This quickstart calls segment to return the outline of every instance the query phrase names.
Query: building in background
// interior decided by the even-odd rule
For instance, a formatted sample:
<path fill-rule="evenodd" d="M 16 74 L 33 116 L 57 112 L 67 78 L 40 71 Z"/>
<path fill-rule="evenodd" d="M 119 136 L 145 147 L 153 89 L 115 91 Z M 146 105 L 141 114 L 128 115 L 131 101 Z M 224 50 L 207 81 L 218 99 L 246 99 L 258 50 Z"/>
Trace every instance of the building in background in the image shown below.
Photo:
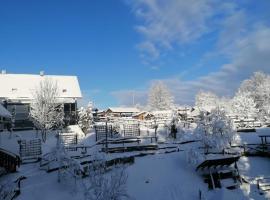
<path fill-rule="evenodd" d="M 140 112 L 140 110 L 136 108 L 132 107 L 111 107 L 107 109 L 106 114 L 107 117 L 131 117 L 135 114 Z"/>
<path fill-rule="evenodd" d="M 14 119 L 15 123 L 15 129 L 23 129 L 32 128 L 33 125 L 29 117 L 30 104 L 33 99 L 33 94 L 35 89 L 39 87 L 41 81 L 47 78 L 57 82 L 59 93 L 58 100 L 64 105 L 65 119 L 65 124 L 75 124 L 77 117 L 77 100 L 82 98 L 80 87 L 78 80 L 76 76 L 45 75 L 43 71 L 39 75 L 31 74 L 7 74 L 4 70 L 0 75 L 0 102 L 11 114 Z"/>

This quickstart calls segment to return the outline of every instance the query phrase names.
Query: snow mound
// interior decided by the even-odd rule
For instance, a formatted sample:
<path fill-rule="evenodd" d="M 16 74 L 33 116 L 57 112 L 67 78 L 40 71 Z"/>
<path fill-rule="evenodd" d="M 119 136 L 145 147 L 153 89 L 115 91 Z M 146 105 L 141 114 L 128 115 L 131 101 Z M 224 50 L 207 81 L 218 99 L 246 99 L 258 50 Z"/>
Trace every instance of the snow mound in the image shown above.
<path fill-rule="evenodd" d="M 75 133 L 78 135 L 78 139 L 83 139 L 85 136 L 84 132 L 82 130 L 79 126 L 80 125 L 70 125 L 66 127 L 66 129 L 68 132 Z"/>

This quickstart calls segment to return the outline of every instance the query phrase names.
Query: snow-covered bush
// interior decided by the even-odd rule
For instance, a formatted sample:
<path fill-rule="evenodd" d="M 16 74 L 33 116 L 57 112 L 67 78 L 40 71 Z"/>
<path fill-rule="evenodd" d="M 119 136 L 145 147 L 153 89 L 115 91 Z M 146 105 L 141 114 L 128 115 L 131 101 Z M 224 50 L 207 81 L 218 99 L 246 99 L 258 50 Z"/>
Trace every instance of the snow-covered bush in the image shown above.
<path fill-rule="evenodd" d="M 127 174 L 125 170 L 124 166 L 116 166 L 111 169 L 111 171 L 107 172 L 106 167 L 106 165 L 104 161 L 95 161 L 91 166 L 89 171 L 90 171 L 89 177 L 87 182 L 85 184 L 85 191 L 84 195 L 86 200 L 114 200 L 129 199 L 126 188 Z"/>
<path fill-rule="evenodd" d="M 80 109 L 78 113 L 78 115 L 79 119 L 78 124 L 83 131 L 84 133 L 88 133 L 87 132 L 91 126 L 91 125 L 93 122 L 92 105 L 92 104 L 90 101 L 88 105 L 86 108 L 82 107 Z"/>
<path fill-rule="evenodd" d="M 47 78 L 40 82 L 40 83 L 39 87 L 34 90 L 33 97 L 34 98 L 30 106 L 30 117 L 32 120 L 35 126 L 40 130 L 42 134 L 42 138 L 45 143 L 46 140 L 46 135 L 48 131 L 54 129 L 62 127 L 63 123 L 64 115 L 63 108 L 63 104 L 59 103 L 58 99 L 56 98 L 60 95 L 58 95 L 58 88 L 57 83 L 50 79 Z"/>
<path fill-rule="evenodd" d="M 206 154 L 207 153 L 209 148 L 215 148 L 219 150 L 225 150 L 223 149 L 229 146 L 230 146 L 231 142 L 235 139 L 236 133 L 233 128 L 233 126 L 231 120 L 226 116 L 225 111 L 216 108 L 209 114 L 208 115 L 204 114 L 200 122 L 198 122 L 196 130 L 195 128 L 195 133 L 200 140 L 201 138 L 201 140 L 205 146 L 206 150 Z"/>
<path fill-rule="evenodd" d="M 174 101 L 173 97 L 170 92 L 166 85 L 163 82 L 159 81 L 152 85 L 152 86 L 150 89 L 148 99 L 148 106 L 150 110 L 155 110 L 153 111 L 160 110 L 169 110 L 173 108 L 174 106 Z"/>
<path fill-rule="evenodd" d="M 58 171 L 58 182 L 65 183 L 63 184 L 67 184 L 71 183 L 76 189 L 77 184 L 77 180 L 81 178 L 81 176 L 82 168 L 80 164 L 76 159 L 72 159 L 65 150 L 64 146 L 59 143 L 58 144 L 56 150 L 56 155 L 59 168 Z"/>
<path fill-rule="evenodd" d="M 196 166 L 204 160 L 204 157 L 197 149 L 191 148 L 187 150 L 186 153 L 187 162 L 191 165 L 194 166 Z"/>

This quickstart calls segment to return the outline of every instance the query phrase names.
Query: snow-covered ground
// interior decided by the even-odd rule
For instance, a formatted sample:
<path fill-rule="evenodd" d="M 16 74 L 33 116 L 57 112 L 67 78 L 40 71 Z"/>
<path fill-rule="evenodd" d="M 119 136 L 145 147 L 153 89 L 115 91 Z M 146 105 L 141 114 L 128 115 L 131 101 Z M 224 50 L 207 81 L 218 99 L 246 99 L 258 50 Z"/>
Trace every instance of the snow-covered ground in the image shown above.
<path fill-rule="evenodd" d="M 140 157 L 135 157 L 135 163 L 127 166 L 126 171 L 128 175 L 127 184 L 127 191 L 131 199 L 155 199 L 159 200 L 194 199 L 199 199 L 199 190 L 201 190 L 203 195 L 206 199 L 270 199 L 270 194 L 260 195 L 256 185 L 257 178 L 264 177 L 270 177 L 270 162 L 269 158 L 255 157 L 241 157 L 238 163 L 240 173 L 250 184 L 244 183 L 240 188 L 235 190 L 219 189 L 212 191 L 208 191 L 208 185 L 204 183 L 203 179 L 187 161 L 187 154 L 185 150 L 190 148 L 196 146 L 196 143 L 189 143 L 191 144 L 178 145 L 179 149 L 183 151 L 165 154 L 157 154 Z M 77 183 L 77 187 L 72 181 L 69 183 L 58 183 L 57 180 L 58 175 L 57 171 L 49 173 L 39 169 L 39 163 L 23 164 L 18 170 L 18 172 L 0 177 L 0 184 L 15 179 L 20 176 L 24 176 L 28 178 L 22 181 L 21 192 L 17 199 L 22 200 L 30 200 L 34 199 L 43 200 L 51 199 L 62 200 L 79 200 L 84 199 L 83 193 L 84 191 L 80 179 Z M 8 133 L 1 133 L 0 146 L 17 154 L 19 147 L 17 141 L 19 138 L 24 139 L 32 139 L 37 137 L 36 133 L 32 131 L 25 131 L 21 132 L 17 132 L 10 137 Z M 265 129 L 258 129 L 256 133 L 240 133 L 239 144 L 250 143 L 260 143 L 258 133 L 270 132 L 269 128 Z M 49 134 L 46 142 L 42 147 L 43 154 L 51 151 L 56 146 L 56 138 L 53 134 Z M 89 133 L 81 142 L 87 145 L 91 145 L 95 143 L 95 137 L 93 133 Z M 186 130 L 186 135 L 182 135 L 179 140 L 184 141 L 194 139 L 192 133 Z M 159 130 L 160 138 L 166 137 L 166 130 Z M 123 157 L 131 154 L 129 153 L 122 153 Z"/>

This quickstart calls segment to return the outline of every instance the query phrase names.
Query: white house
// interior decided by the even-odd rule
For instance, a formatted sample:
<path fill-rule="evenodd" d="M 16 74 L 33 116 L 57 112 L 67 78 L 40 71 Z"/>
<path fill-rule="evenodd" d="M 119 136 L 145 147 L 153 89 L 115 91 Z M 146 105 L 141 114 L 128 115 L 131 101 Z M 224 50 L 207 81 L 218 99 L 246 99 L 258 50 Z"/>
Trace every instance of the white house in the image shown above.
<path fill-rule="evenodd" d="M 33 99 L 33 93 L 35 89 L 39 87 L 41 81 L 47 78 L 57 83 L 59 94 L 58 100 L 64 104 L 65 118 L 66 122 L 71 124 L 75 123 L 77 106 L 77 100 L 83 97 L 82 96 L 78 80 L 76 76 L 45 75 L 42 71 L 39 75 L 31 74 L 7 74 L 4 70 L 0 75 L 0 101 L 5 108 L 14 116 L 15 120 L 15 128 L 27 128 L 32 127 L 32 123 L 29 119 L 30 104 Z"/>

